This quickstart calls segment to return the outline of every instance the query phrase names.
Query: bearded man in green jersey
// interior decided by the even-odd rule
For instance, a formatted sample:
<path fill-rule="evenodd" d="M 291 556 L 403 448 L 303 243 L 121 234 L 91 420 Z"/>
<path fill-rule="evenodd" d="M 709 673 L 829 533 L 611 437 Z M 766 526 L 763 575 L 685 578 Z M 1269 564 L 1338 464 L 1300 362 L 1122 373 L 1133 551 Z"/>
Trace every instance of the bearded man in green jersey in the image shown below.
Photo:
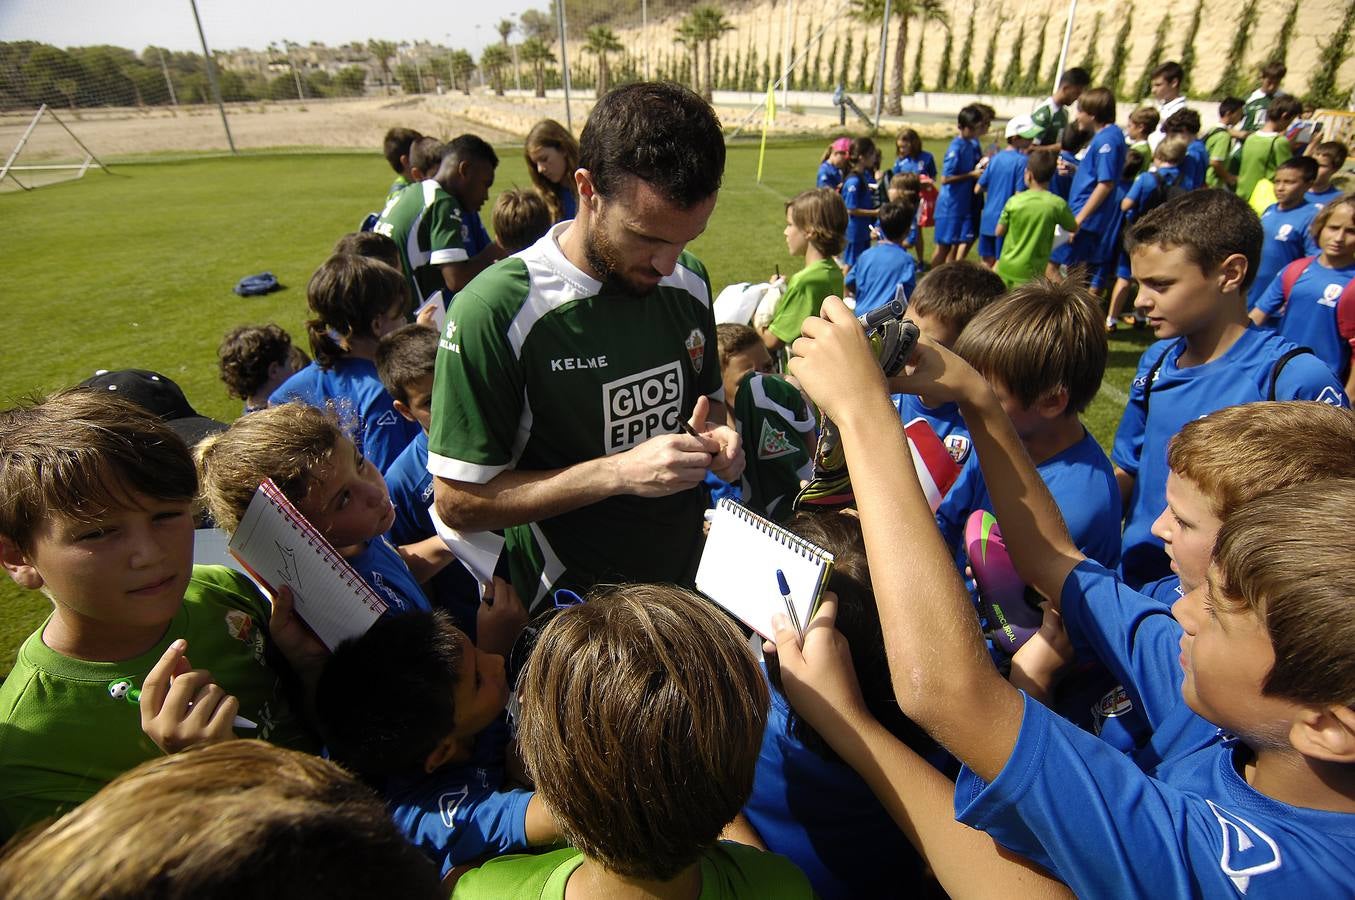
<path fill-rule="evenodd" d="M 440 518 L 458 532 L 503 529 L 513 585 L 534 610 L 555 587 L 582 590 L 602 581 L 691 582 L 701 548 L 704 496 L 700 486 L 707 471 L 734 481 L 744 466 L 738 434 L 727 425 L 709 279 L 702 264 L 683 248 L 703 232 L 716 202 L 725 160 L 723 136 L 715 112 L 697 94 L 673 84 L 639 83 L 616 89 L 597 102 L 581 135 L 580 166 L 573 174 L 579 199 L 576 219 L 555 225 L 537 244 L 485 271 L 455 296 L 436 359 L 428 467 L 435 477 L 435 506 Z"/>

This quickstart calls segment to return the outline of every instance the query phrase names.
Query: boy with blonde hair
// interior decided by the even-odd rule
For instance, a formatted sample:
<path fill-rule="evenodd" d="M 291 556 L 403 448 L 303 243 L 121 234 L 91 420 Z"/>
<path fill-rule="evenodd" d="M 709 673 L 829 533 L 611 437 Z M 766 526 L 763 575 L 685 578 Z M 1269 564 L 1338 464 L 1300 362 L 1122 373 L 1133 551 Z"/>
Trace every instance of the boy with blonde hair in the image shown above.
<path fill-rule="evenodd" d="M 805 266 L 788 280 L 770 323 L 759 332 L 769 351 L 776 352 L 799 336 L 800 323 L 808 316 L 816 314 L 826 296 L 842 296 L 845 288 L 843 273 L 832 257 L 842 252 L 846 242 L 848 210 L 840 194 L 830 188 L 818 188 L 800 193 L 785 204 L 786 227 L 783 232 L 790 255 L 805 257 Z"/>
<path fill-rule="evenodd" d="M 268 603 L 243 575 L 222 566 L 193 566 L 194 506 L 198 483 L 189 449 L 155 415 L 109 393 L 75 389 L 0 413 L 0 561 L 19 587 L 44 591 L 54 606 L 50 618 L 21 645 L 13 670 L 0 688 L 0 837 L 82 803 L 117 775 L 163 752 L 243 734 L 312 751 L 317 745 L 292 712 L 293 704 L 282 688 L 293 672 L 274 668 L 274 649 L 308 680 L 323 648 L 292 613 L 289 595 Z"/>

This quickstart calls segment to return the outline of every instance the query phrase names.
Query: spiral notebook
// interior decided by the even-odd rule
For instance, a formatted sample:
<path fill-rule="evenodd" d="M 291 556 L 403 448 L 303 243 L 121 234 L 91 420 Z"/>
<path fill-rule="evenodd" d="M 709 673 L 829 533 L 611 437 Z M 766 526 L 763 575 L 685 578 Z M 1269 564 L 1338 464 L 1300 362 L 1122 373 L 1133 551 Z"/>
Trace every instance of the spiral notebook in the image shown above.
<path fill-rule="evenodd" d="M 832 569 L 833 554 L 793 534 L 777 524 L 726 498 L 717 503 L 696 577 L 696 588 L 763 637 L 769 639 L 773 636 L 772 617 L 778 613 L 786 613 L 786 604 L 779 589 L 776 573 L 779 569 L 785 576 L 799 623 L 806 626 L 817 607 Z"/>
<path fill-rule="evenodd" d="M 386 610 L 386 604 L 335 549 L 290 502 L 269 478 L 260 485 L 228 544 L 231 553 L 255 579 L 275 588 L 284 584 L 291 588 L 296 612 L 331 652 L 344 640 L 362 635 Z"/>

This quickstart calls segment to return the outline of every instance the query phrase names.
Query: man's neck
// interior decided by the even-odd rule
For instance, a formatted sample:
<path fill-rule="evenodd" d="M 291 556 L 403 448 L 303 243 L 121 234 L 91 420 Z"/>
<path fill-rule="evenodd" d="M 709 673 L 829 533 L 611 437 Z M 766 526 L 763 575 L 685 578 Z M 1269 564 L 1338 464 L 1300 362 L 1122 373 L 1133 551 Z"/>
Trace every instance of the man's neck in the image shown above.
<path fill-rule="evenodd" d="M 589 262 L 586 250 L 586 231 L 587 227 L 586 212 L 581 209 L 580 214 L 555 238 L 557 245 L 567 260 L 577 268 L 593 279 L 602 280 Z"/>
<path fill-rule="evenodd" d="M 46 646 L 64 656 L 87 661 L 114 662 L 132 659 L 142 655 L 154 648 L 164 636 L 168 628 L 168 623 L 162 626 L 130 626 L 115 622 L 93 621 L 57 603 L 53 614 L 43 631 L 42 640 Z"/>
<path fill-rule="evenodd" d="M 1076 415 L 1061 415 L 1036 432 L 1022 439 L 1033 464 L 1039 465 L 1071 447 L 1081 441 L 1085 435 L 1085 428 Z"/>
<path fill-rule="evenodd" d="M 1182 369 L 1211 362 L 1221 357 L 1238 341 L 1246 330 L 1248 321 L 1240 297 L 1235 302 L 1230 298 L 1229 309 L 1199 331 L 1185 336 L 1186 347 L 1176 363 Z"/>
<path fill-rule="evenodd" d="M 666 881 L 627 877 L 609 871 L 592 860 L 586 859 L 569 878 L 565 886 L 565 900 L 685 900 L 693 900 L 701 895 L 702 875 L 699 861 L 691 864 L 674 878 Z"/>
<path fill-rule="evenodd" d="M 1290 748 L 1279 751 L 1256 751 L 1250 760 L 1244 761 L 1240 773 L 1253 789 L 1270 798 L 1295 807 L 1344 813 L 1355 813 L 1355 773 L 1350 765 L 1326 762 L 1308 757 Z M 1243 752 L 1251 752 L 1247 747 Z"/>

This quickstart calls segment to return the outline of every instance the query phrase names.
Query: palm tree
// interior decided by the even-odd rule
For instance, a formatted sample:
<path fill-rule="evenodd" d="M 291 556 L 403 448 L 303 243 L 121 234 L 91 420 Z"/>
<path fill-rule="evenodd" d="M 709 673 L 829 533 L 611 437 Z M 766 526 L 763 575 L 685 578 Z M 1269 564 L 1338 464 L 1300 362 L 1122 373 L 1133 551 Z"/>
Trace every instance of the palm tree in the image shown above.
<path fill-rule="evenodd" d="M 520 58 L 531 66 L 535 83 L 535 97 L 545 97 L 545 72 L 547 64 L 556 62 L 557 58 L 545 41 L 535 36 L 527 39 L 520 45 Z"/>
<path fill-rule="evenodd" d="M 606 92 L 609 85 L 608 53 L 621 52 L 624 48 L 613 30 L 603 25 L 597 25 L 588 28 L 585 35 L 586 41 L 583 50 L 598 56 L 598 75 L 596 93 L 599 97 Z"/>
<path fill-rule="evenodd" d="M 469 52 L 463 49 L 451 51 L 448 61 L 449 71 L 451 75 L 453 90 L 459 81 L 464 94 L 470 94 L 470 77 L 475 67 L 474 59 Z"/>
<path fill-rule="evenodd" d="M 910 20 L 918 18 L 924 28 L 931 21 L 948 27 L 949 21 L 942 0 L 892 0 L 891 9 L 898 22 L 895 43 L 895 50 L 889 80 L 889 89 L 885 109 L 886 114 L 899 115 L 902 111 L 901 101 L 904 79 L 905 56 Z M 853 0 L 852 16 L 860 20 L 868 22 L 880 22 L 884 14 L 884 0 Z"/>
<path fill-rule="evenodd" d="M 686 42 L 690 41 L 694 49 L 704 47 L 704 72 L 702 77 L 695 78 L 702 94 L 708 101 L 712 99 L 714 83 L 712 58 L 713 52 L 713 45 L 723 34 L 735 30 L 733 25 L 729 23 L 719 9 L 711 5 L 701 5 L 692 9 L 679 28 L 679 40 Z"/>
<path fill-rule="evenodd" d="M 510 19 L 502 19 L 496 24 L 496 29 L 501 37 L 502 44 L 505 49 L 509 46 L 508 38 L 516 26 Z"/>
<path fill-rule="evenodd" d="M 506 47 L 502 45 L 489 45 L 483 50 L 480 64 L 482 68 L 490 77 L 491 84 L 496 95 L 504 96 L 503 71 L 505 66 L 511 65 L 512 60 L 511 55 Z"/>
<path fill-rule="evenodd" d="M 367 43 L 367 50 L 377 62 L 382 74 L 382 79 L 388 96 L 390 93 L 390 60 L 396 55 L 397 49 L 394 42 L 375 39 L 370 39 Z"/>

